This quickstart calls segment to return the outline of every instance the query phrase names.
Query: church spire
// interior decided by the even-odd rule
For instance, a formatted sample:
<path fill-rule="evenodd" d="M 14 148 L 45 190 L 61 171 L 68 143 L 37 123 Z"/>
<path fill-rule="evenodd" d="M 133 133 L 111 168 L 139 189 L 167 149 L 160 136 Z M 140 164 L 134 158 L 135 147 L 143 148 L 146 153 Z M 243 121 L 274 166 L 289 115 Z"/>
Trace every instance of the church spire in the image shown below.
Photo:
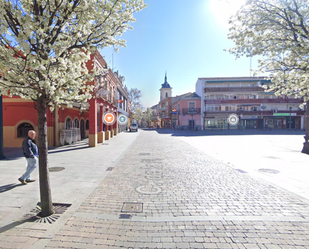
<path fill-rule="evenodd" d="M 162 88 L 171 88 L 168 82 L 167 81 L 167 72 L 165 72 L 165 80 L 163 84 L 162 83 Z"/>

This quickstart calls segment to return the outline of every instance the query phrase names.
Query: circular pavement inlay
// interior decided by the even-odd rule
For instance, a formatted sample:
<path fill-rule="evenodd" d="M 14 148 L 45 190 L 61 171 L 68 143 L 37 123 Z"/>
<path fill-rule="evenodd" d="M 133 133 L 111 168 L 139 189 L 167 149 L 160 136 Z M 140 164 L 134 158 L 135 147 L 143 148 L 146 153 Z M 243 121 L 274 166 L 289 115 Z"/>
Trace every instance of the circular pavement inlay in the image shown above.
<path fill-rule="evenodd" d="M 136 191 L 142 194 L 158 194 L 163 190 L 160 187 L 152 185 L 153 186 L 140 186 L 136 188 Z"/>
<path fill-rule="evenodd" d="M 266 173 L 276 174 L 280 173 L 280 171 L 272 169 L 262 168 L 258 170 L 259 172 Z"/>
<path fill-rule="evenodd" d="M 49 172 L 56 172 L 61 171 L 65 169 L 64 167 L 50 167 L 49 170 Z"/>

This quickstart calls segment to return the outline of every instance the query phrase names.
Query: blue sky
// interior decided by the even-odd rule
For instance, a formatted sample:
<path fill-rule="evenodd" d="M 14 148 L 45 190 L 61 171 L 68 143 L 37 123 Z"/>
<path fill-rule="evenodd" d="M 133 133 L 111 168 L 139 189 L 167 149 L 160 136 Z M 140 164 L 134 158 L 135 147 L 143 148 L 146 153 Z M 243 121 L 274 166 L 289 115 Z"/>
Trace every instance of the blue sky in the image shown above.
<path fill-rule="evenodd" d="M 172 88 L 172 96 L 195 91 L 195 83 L 199 77 L 209 77 L 250 76 L 250 58 L 243 58 L 235 60 L 234 56 L 222 50 L 232 47 L 233 43 L 227 39 L 228 27 L 227 22 L 228 16 L 234 13 L 240 6 L 243 0 L 234 0 L 227 2 L 228 0 L 144 0 L 148 7 L 135 15 L 137 21 L 131 25 L 135 28 L 126 32 L 122 38 L 127 40 L 127 48 L 119 48 L 119 53 L 115 53 L 111 47 L 100 51 L 107 62 L 112 67 L 125 77 L 125 83 L 128 88 L 139 88 L 142 92 L 142 103 L 144 107 L 149 107 L 159 102 L 159 90 L 164 80 L 165 71 L 167 71 L 168 81 Z M 253 59 L 252 68 L 256 68 L 257 64 Z M 111 61 L 114 53 L 114 64 Z"/>

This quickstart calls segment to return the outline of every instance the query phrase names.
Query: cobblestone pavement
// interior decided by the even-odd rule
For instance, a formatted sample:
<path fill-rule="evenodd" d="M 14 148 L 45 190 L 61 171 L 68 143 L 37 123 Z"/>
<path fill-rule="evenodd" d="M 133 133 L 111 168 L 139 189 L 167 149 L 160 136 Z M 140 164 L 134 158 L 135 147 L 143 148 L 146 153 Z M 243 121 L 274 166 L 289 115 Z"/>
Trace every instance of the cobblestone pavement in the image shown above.
<path fill-rule="evenodd" d="M 114 168 L 53 236 L 49 227 L 32 224 L 28 227 L 10 229 L 4 232 L 7 243 L 3 241 L 0 248 L 18 248 L 27 243 L 34 248 L 150 248 L 272 248 L 309 248 L 309 202 L 305 199 L 261 180 L 253 178 L 247 174 L 238 171 L 194 148 L 177 138 L 166 134 L 159 134 L 155 131 L 140 131 L 138 138 Z M 13 244 L 11 238 L 16 238 L 16 233 L 21 234 Z"/>

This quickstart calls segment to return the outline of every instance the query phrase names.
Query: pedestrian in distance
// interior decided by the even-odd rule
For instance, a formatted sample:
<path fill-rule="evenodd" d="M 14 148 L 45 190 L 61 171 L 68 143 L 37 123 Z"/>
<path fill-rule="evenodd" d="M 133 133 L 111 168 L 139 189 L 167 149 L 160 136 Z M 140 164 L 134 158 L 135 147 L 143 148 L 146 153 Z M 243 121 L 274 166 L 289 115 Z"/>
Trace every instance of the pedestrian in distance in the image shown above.
<path fill-rule="evenodd" d="M 36 132 L 33 130 L 29 130 L 27 138 L 25 138 L 22 144 L 23 154 L 26 159 L 27 162 L 26 167 L 26 171 L 18 180 L 24 185 L 25 185 L 30 182 L 34 182 L 35 180 L 30 180 L 30 175 L 34 170 L 37 166 L 38 162 L 38 148 L 35 142 Z"/>

